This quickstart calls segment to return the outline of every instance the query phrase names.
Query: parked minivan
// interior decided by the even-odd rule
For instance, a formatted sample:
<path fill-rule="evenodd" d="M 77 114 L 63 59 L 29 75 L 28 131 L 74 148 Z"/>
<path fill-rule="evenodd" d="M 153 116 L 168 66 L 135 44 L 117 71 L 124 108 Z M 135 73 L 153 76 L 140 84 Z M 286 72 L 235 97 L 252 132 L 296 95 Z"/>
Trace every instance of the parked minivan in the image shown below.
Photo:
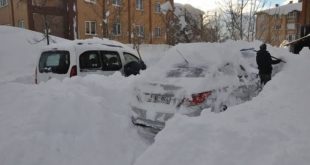
<path fill-rule="evenodd" d="M 80 76 L 84 76 L 91 73 L 95 74 L 110 75 L 118 71 L 122 73 L 123 75 L 128 76 L 132 74 L 138 74 L 141 69 L 145 69 L 146 67 L 144 63 L 134 50 L 127 46 L 118 42 L 105 39 L 104 40 L 98 39 L 89 39 L 87 40 L 81 40 L 71 41 L 63 43 L 55 44 L 48 46 L 42 50 L 41 54 L 38 60 L 35 72 L 35 83 L 46 81 L 53 78 L 59 79 L 63 79 L 67 77 Z"/>

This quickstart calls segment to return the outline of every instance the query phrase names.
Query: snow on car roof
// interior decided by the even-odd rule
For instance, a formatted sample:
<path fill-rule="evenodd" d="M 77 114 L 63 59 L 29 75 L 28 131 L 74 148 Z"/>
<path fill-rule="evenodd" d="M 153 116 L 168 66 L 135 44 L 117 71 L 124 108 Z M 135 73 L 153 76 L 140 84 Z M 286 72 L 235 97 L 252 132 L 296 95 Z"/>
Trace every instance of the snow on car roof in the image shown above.
<path fill-rule="evenodd" d="M 142 74 L 140 78 L 141 82 L 150 82 L 168 84 L 172 84 L 186 88 L 189 91 L 198 91 L 221 87 L 231 84 L 238 83 L 238 79 L 237 75 L 241 65 L 248 71 L 252 71 L 250 63 L 248 59 L 244 58 L 240 51 L 243 48 L 249 47 L 253 47 L 253 43 L 243 42 L 228 41 L 224 43 L 199 43 L 183 44 L 179 44 L 169 49 L 156 66 L 151 67 L 144 72 Z M 176 76 L 167 76 L 170 71 L 180 66 L 180 64 L 186 64 L 190 68 L 202 68 L 202 71 L 207 74 L 198 74 L 203 76 L 192 77 Z M 212 78 L 213 74 L 218 72 L 220 68 L 228 64 L 232 65 L 231 70 L 232 74 L 222 75 L 217 78 L 217 76 L 213 77 Z M 259 46 L 259 43 L 254 44 Z M 205 84 L 202 87 L 201 84 Z"/>
<path fill-rule="evenodd" d="M 80 46 L 90 47 L 94 48 L 98 48 L 103 49 L 101 48 L 108 49 L 112 49 L 110 48 L 116 49 L 125 50 L 131 53 L 136 54 L 135 50 L 128 46 L 117 41 L 111 40 L 104 38 L 103 39 L 97 38 L 91 38 L 93 39 L 77 40 L 71 41 L 67 41 L 55 44 L 52 44 L 46 47 L 45 46 L 45 50 L 52 49 L 56 48 L 69 49 L 73 47 Z"/>

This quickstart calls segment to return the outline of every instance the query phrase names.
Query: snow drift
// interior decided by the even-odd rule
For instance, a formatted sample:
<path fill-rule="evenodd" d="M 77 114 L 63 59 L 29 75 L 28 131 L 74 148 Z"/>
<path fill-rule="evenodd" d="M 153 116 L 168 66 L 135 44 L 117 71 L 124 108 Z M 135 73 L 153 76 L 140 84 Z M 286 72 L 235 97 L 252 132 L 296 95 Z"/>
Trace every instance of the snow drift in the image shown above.
<path fill-rule="evenodd" d="M 168 122 L 166 128 L 155 137 L 155 142 L 151 144 L 137 134 L 136 129 L 130 122 L 129 109 L 128 103 L 131 96 L 130 90 L 134 81 L 139 76 L 126 78 L 118 74 L 108 76 L 90 75 L 82 78 L 78 77 L 61 81 L 53 80 L 37 85 L 23 83 L 22 77 L 33 75 L 35 59 L 41 46 L 29 44 L 27 40 L 36 36 L 37 33 L 4 26 L 0 26 L 0 75 L 1 79 L 0 88 L 0 165 L 15 165 L 19 164 L 28 165 L 78 165 L 86 164 L 137 165 L 144 164 L 151 165 L 160 164 L 181 165 L 186 164 L 201 165 L 242 164 L 289 165 L 293 164 L 308 165 L 310 161 L 310 144 L 308 139 L 310 135 L 309 111 L 308 104 L 310 96 L 309 79 L 310 61 L 309 50 L 304 50 L 302 56 L 290 55 L 286 49 L 268 47 L 272 55 L 284 58 L 287 62 L 279 73 L 266 85 L 261 93 L 250 102 L 230 108 L 224 113 L 214 114 L 204 110 L 202 116 L 194 118 L 177 115 Z M 258 47 L 257 43 L 248 43 L 239 41 L 228 43 L 222 49 L 222 53 L 237 51 L 241 47 Z M 183 44 L 184 50 L 194 48 L 191 44 Z M 150 48 L 150 55 L 155 49 L 159 53 L 166 54 L 155 48 Z M 156 66 L 161 64 L 150 61 Z M 210 45 L 210 52 L 215 51 Z"/>

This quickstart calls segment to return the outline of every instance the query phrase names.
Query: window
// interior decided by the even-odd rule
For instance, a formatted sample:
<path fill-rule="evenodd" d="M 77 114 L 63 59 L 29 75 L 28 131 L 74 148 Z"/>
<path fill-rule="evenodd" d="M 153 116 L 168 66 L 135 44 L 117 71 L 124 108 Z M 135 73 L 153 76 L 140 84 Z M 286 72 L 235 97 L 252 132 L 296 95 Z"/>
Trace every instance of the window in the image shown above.
<path fill-rule="evenodd" d="M 101 57 L 103 65 L 102 66 L 102 70 L 105 71 L 116 71 L 121 69 L 122 68 L 122 64 L 118 53 L 117 52 L 107 51 L 101 51 L 100 54 L 101 52 Z"/>
<path fill-rule="evenodd" d="M 297 13 L 293 11 L 293 12 L 288 13 L 287 18 L 290 19 L 296 19 L 297 15 Z"/>
<path fill-rule="evenodd" d="M 160 13 L 161 11 L 161 4 L 158 2 L 156 2 L 155 5 L 155 11 L 156 13 Z"/>
<path fill-rule="evenodd" d="M 287 25 L 287 29 L 290 30 L 295 30 L 295 24 L 294 23 L 290 23 L 288 24 Z"/>
<path fill-rule="evenodd" d="M 281 29 L 281 25 L 274 25 L 274 29 L 277 30 Z"/>
<path fill-rule="evenodd" d="M 91 3 L 96 4 L 96 0 L 85 0 L 83 1 Z"/>
<path fill-rule="evenodd" d="M 117 22 L 113 24 L 113 32 L 112 30 L 113 35 L 121 35 L 121 26 L 120 22 Z"/>
<path fill-rule="evenodd" d="M 143 10 L 143 0 L 136 0 L 136 9 L 139 10 Z"/>
<path fill-rule="evenodd" d="M 274 14 L 274 19 L 279 19 L 280 18 L 279 14 Z"/>
<path fill-rule="evenodd" d="M 42 73 L 48 73 L 50 72 L 60 74 L 65 74 L 68 72 L 70 64 L 69 52 L 67 51 L 48 51 L 42 53 L 39 62 L 39 72 Z"/>
<path fill-rule="evenodd" d="M 161 28 L 157 27 L 156 27 L 154 32 L 155 36 L 156 37 L 160 37 L 161 35 Z"/>
<path fill-rule="evenodd" d="M 112 4 L 116 6 L 121 6 L 121 0 L 112 0 Z"/>
<path fill-rule="evenodd" d="M 87 51 L 80 55 L 79 59 L 80 71 L 83 72 L 91 72 L 99 70 L 104 71 L 116 71 L 121 69 L 122 68 L 122 64 L 118 53 L 117 52 L 107 51 Z"/>
<path fill-rule="evenodd" d="M 0 7 L 4 7 L 4 6 L 8 5 L 8 0 L 0 0 Z"/>
<path fill-rule="evenodd" d="M 18 20 L 18 27 L 23 28 L 25 28 L 24 21 L 25 20 Z"/>
<path fill-rule="evenodd" d="M 96 35 L 96 22 L 94 21 L 86 21 L 85 24 L 85 34 L 90 35 Z"/>
<path fill-rule="evenodd" d="M 295 40 L 295 35 L 291 34 L 288 34 L 286 38 L 290 43 L 292 41 Z"/>
<path fill-rule="evenodd" d="M 140 61 L 136 56 L 129 53 L 124 52 L 123 54 L 124 56 L 125 62 L 126 64 L 133 61 L 138 62 Z"/>
<path fill-rule="evenodd" d="M 80 70 L 81 72 L 85 72 L 93 70 L 100 70 L 101 68 L 100 56 L 98 51 L 87 51 L 80 55 L 79 60 Z"/>
<path fill-rule="evenodd" d="M 136 32 L 138 36 L 139 37 L 144 37 L 144 26 L 140 25 L 136 25 L 135 30 L 136 28 Z"/>

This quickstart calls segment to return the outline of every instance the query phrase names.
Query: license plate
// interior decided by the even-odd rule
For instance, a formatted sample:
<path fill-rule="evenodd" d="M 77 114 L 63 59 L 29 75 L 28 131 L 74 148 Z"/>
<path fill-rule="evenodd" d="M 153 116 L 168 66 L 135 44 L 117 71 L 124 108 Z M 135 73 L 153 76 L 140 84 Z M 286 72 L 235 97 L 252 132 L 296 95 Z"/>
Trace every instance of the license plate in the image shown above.
<path fill-rule="evenodd" d="M 167 95 L 155 94 L 145 93 L 147 103 L 148 102 L 157 103 L 170 104 L 171 100 L 172 100 L 172 96 L 171 95 Z"/>

